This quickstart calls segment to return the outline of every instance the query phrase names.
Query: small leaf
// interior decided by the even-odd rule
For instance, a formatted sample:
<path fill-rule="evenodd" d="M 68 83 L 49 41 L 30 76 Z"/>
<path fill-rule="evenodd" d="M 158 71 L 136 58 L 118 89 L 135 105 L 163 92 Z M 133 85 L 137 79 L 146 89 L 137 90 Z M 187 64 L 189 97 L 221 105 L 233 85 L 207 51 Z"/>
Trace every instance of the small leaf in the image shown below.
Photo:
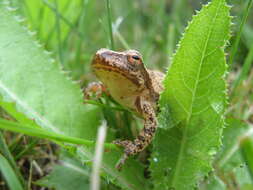
<path fill-rule="evenodd" d="M 193 189 L 201 178 L 206 175 L 212 169 L 211 164 L 212 159 L 221 145 L 221 135 L 224 122 L 224 112 L 226 104 L 226 85 L 224 79 L 226 68 L 224 49 L 226 43 L 229 38 L 230 19 L 229 12 L 229 8 L 226 4 L 225 0 L 214 0 L 206 6 L 203 6 L 201 11 L 195 16 L 187 28 L 181 40 L 168 72 L 164 81 L 165 89 L 161 95 L 160 102 L 162 112 L 167 112 L 167 114 L 161 113 L 162 117 L 166 117 L 170 118 L 166 126 L 162 126 L 158 130 L 154 142 L 154 151 L 152 155 L 151 164 L 152 175 L 154 180 L 155 189 L 169 189 L 184 190 Z"/>

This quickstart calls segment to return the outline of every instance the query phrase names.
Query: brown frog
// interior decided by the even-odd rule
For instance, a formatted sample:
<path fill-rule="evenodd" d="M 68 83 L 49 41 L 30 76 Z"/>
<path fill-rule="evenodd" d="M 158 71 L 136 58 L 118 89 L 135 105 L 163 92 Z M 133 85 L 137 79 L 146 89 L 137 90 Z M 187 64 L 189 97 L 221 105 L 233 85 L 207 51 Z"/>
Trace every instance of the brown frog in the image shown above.
<path fill-rule="evenodd" d="M 124 155 L 119 161 L 116 166 L 119 170 L 121 168 L 127 158 L 140 152 L 151 143 L 157 127 L 156 110 L 157 112 L 157 103 L 160 93 L 163 89 L 162 83 L 161 83 L 164 78 L 164 74 L 158 71 L 149 70 L 145 68 L 141 54 L 135 50 L 129 50 L 121 52 L 118 52 L 107 49 L 101 49 L 96 52 L 91 65 L 92 69 L 97 77 L 102 83 L 91 83 L 86 90 L 86 95 L 91 91 L 99 91 L 100 93 L 106 89 L 112 97 L 115 100 L 120 104 L 138 115 L 144 119 L 144 127 L 134 141 L 124 140 L 123 141 L 119 140 L 114 141 L 114 143 L 124 147 Z"/>

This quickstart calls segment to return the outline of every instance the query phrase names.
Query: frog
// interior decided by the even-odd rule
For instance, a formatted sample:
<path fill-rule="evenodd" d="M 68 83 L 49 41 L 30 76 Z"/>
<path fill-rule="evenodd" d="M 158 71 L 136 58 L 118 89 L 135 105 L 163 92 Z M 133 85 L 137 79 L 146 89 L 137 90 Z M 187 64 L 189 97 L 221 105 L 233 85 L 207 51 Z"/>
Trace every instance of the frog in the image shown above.
<path fill-rule="evenodd" d="M 121 158 L 118 162 L 115 167 L 120 170 L 128 158 L 141 152 L 151 143 L 156 131 L 158 123 L 157 118 L 158 108 L 159 110 L 158 104 L 159 96 L 163 90 L 163 86 L 162 82 L 165 76 L 164 73 L 155 70 L 147 69 L 144 64 L 142 55 L 136 50 L 115 51 L 103 48 L 97 51 L 94 56 L 91 63 L 91 68 L 93 72 L 99 80 L 100 82 L 97 83 L 93 82 L 85 90 L 86 97 L 89 96 L 90 92 L 94 92 L 98 95 L 106 92 L 117 102 L 124 107 L 137 115 L 143 119 L 144 127 L 133 141 L 129 140 L 115 140 L 113 143 L 124 148 L 124 152 Z"/>

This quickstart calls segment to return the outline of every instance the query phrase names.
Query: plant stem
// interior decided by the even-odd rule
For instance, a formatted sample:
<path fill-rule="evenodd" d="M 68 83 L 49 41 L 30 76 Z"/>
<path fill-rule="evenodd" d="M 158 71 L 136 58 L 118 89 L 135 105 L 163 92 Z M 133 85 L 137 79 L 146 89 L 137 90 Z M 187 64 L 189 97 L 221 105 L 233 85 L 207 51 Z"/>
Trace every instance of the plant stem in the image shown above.
<path fill-rule="evenodd" d="M 232 68 L 234 58 L 239 45 L 240 40 L 242 33 L 243 28 L 245 24 L 250 11 L 250 9 L 252 5 L 252 0 L 249 0 L 245 11 L 244 12 L 242 20 L 240 26 L 239 31 L 237 35 L 234 43 L 233 44 L 230 56 L 228 63 L 229 63 L 229 67 Z"/>
<path fill-rule="evenodd" d="M 32 127 L 20 124 L 15 122 L 9 121 L 2 119 L 0 119 L 0 127 L 1 129 L 10 131 L 22 133 L 30 136 L 34 136 L 40 138 L 48 139 L 50 140 L 59 141 L 65 143 L 69 143 L 79 145 L 83 145 L 88 147 L 95 146 L 95 142 L 93 141 L 77 138 L 55 133 L 53 132 L 44 130 L 44 129 Z M 104 145 L 106 149 L 115 150 L 121 150 L 115 144 L 107 143 L 104 144 Z"/>
<path fill-rule="evenodd" d="M 107 17 L 108 23 L 109 35 L 110 47 L 113 51 L 114 49 L 114 44 L 113 33 L 112 28 L 111 13 L 111 7 L 110 0 L 106 0 L 107 13 Z"/>

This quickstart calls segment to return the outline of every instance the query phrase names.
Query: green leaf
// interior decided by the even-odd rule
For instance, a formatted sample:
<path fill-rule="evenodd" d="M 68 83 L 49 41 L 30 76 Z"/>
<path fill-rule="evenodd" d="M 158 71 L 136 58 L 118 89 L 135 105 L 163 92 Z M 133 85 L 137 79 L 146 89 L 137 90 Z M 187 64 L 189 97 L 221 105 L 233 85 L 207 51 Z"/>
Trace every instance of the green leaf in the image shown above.
<path fill-rule="evenodd" d="M 96 128 L 99 124 L 100 116 L 98 108 L 94 106 L 88 105 L 83 106 L 83 97 L 79 86 L 72 83 L 61 71 L 60 73 L 57 64 L 51 62 L 49 55 L 43 53 L 43 49 L 36 46 L 31 36 L 28 36 L 27 31 L 18 25 L 16 20 L 11 16 L 9 12 L 2 8 L 0 15 L 0 93 L 4 97 L 4 101 L 10 101 L 15 102 L 19 110 L 24 113 L 30 118 L 36 120 L 39 125 L 45 128 L 59 133 L 63 133 L 72 136 L 80 137 L 88 139 L 94 139 L 96 132 Z"/>
<path fill-rule="evenodd" d="M 9 114 L 17 121 L 20 123 L 36 127 L 38 127 L 38 125 L 32 120 L 28 118 L 22 113 L 17 111 L 16 109 L 16 105 L 14 103 L 8 102 L 4 102 L 2 99 L 2 97 L 0 97 L 0 106 Z"/>
<path fill-rule="evenodd" d="M 12 155 L 1 131 L 0 132 L 0 152 L 4 158 L 8 161 L 8 164 L 12 167 L 13 171 L 13 173 L 14 171 L 17 178 L 18 178 L 22 186 L 23 185 L 25 184 L 25 181 L 22 175 L 19 170 L 18 166 L 15 161 Z"/>
<path fill-rule="evenodd" d="M 10 189 L 11 190 L 23 190 L 23 188 L 19 180 L 17 175 L 16 175 L 8 161 L 7 161 L 5 157 L 2 157 L 4 156 L 0 154 L 0 170 L 6 181 Z"/>
<path fill-rule="evenodd" d="M 204 182 L 199 188 L 199 190 L 226 190 L 226 185 L 222 182 L 220 178 L 213 174 L 214 175 L 209 176 L 207 180 L 205 181 Z"/>
<path fill-rule="evenodd" d="M 245 162 L 247 165 L 249 172 L 251 174 L 251 178 L 253 182 L 253 159 L 252 161 L 253 155 L 253 142 L 251 138 L 249 137 L 245 137 L 245 138 L 241 140 L 240 144 L 241 152 L 245 161 Z"/>
<path fill-rule="evenodd" d="M 250 175 L 248 171 L 244 160 L 239 149 L 240 139 L 247 134 L 250 128 L 245 122 L 234 118 L 226 118 L 226 126 L 223 132 L 224 136 L 222 140 L 223 142 L 222 149 L 216 157 L 214 164 L 216 171 L 226 183 L 227 187 L 234 188 L 247 189 L 247 187 L 252 187 L 251 183 Z"/>
<path fill-rule="evenodd" d="M 41 40 L 42 38 L 45 43 L 48 39 L 49 44 L 53 47 L 59 43 L 58 38 L 59 36 L 61 41 L 64 41 L 67 37 L 69 33 L 72 29 L 76 27 L 75 24 L 82 10 L 82 6 L 83 2 L 80 0 L 71 1 L 65 0 L 47 0 L 35 1 L 25 0 L 26 8 L 23 10 L 28 17 L 29 21 L 33 30 L 37 30 Z M 60 34 L 56 32 L 55 28 L 57 24 L 56 23 L 59 18 L 63 19 L 60 23 L 59 28 Z M 21 3 L 20 7 L 17 4 L 17 7 L 23 8 Z"/>
<path fill-rule="evenodd" d="M 177 190 L 181 190 L 193 189 L 201 178 L 206 175 L 212 169 L 211 164 L 212 159 L 221 145 L 221 135 L 224 122 L 224 112 L 226 104 L 226 85 L 224 79 L 226 68 L 224 48 L 229 37 L 230 21 L 229 8 L 226 4 L 225 0 L 214 0 L 203 8 L 193 19 L 187 28 L 181 40 L 168 72 L 164 81 L 165 89 L 161 96 L 160 100 L 162 124 L 158 130 L 154 142 L 154 151 L 152 155 L 151 166 L 152 174 L 156 189 L 164 189 L 173 188 Z"/>
<path fill-rule="evenodd" d="M 235 179 L 233 179 L 232 184 L 237 185 L 236 187 L 238 190 L 238 186 L 240 190 L 252 190 L 253 188 L 252 178 L 251 177 L 247 167 L 245 165 L 238 168 L 235 168 L 233 171 Z M 230 174 L 231 176 L 231 173 Z"/>
<path fill-rule="evenodd" d="M 33 120 L 40 126 L 46 129 L 41 131 L 36 130 L 32 133 L 39 133 L 43 134 L 45 138 L 55 138 L 54 133 L 61 134 L 71 137 L 76 137 L 88 140 L 95 140 L 97 128 L 100 124 L 101 116 L 100 108 L 92 105 L 83 104 L 83 97 L 82 92 L 79 86 L 71 81 L 59 68 L 57 64 L 53 62 L 47 53 L 34 41 L 34 37 L 28 34 L 27 29 L 21 27 L 18 23 L 17 19 L 12 12 L 8 11 L 4 6 L 0 5 L 0 93 L 4 102 L 15 102 L 18 111 L 23 113 L 29 118 Z M 130 167 L 126 167 L 119 173 L 114 167 L 123 152 L 119 151 L 107 151 L 104 157 L 103 168 L 106 175 L 118 185 L 126 189 L 144 189 L 147 182 L 143 175 L 143 167 L 136 161 L 130 159 L 128 163 Z M 82 155 L 87 157 L 86 161 L 93 159 L 93 148 L 84 148 L 83 149 L 84 154 Z M 16 114 L 16 110 L 9 109 L 10 114 Z M 47 137 L 45 130 L 53 131 L 54 134 L 49 133 Z M 32 130 L 25 128 L 24 130 L 29 133 Z M 5 108 L 7 105 L 1 104 Z"/>
<path fill-rule="evenodd" d="M 47 176 L 36 182 L 37 184 L 51 188 L 53 188 L 56 190 L 80 190 L 89 189 L 89 178 L 90 172 L 87 166 L 83 165 L 79 161 L 72 158 L 63 157 L 60 162 L 60 164 L 55 165 L 53 168 L 52 172 Z"/>
<path fill-rule="evenodd" d="M 22 133 L 27 135 L 34 136 L 40 138 L 48 139 L 52 141 L 55 141 L 65 143 L 75 144 L 79 145 L 83 145 L 86 147 L 93 147 L 95 144 L 95 142 L 93 141 L 83 139 L 69 136 L 60 134 L 54 132 L 48 131 L 44 129 L 38 128 L 31 126 L 22 125 L 22 124 L 6 120 L 0 119 L 0 129 L 8 130 L 10 131 Z M 116 150 L 120 149 L 114 144 L 109 144 L 106 143 L 104 146 L 109 149 L 112 150 L 112 149 Z"/>
<path fill-rule="evenodd" d="M 226 121 L 226 126 L 223 132 L 224 136 L 222 140 L 223 144 L 219 154 L 217 154 L 216 159 L 214 163 L 217 167 L 223 170 L 228 171 L 240 166 L 243 164 L 240 152 L 237 147 L 238 147 L 239 140 L 238 138 L 242 135 L 249 129 L 248 125 L 244 122 L 240 120 L 232 118 L 227 118 Z"/>
<path fill-rule="evenodd" d="M 79 160 L 75 158 L 75 156 L 65 151 L 63 151 L 60 156 L 60 160 L 58 164 L 53 167 L 53 169 L 50 174 L 35 182 L 36 184 L 57 190 L 87 190 L 91 188 L 89 188 L 90 180 L 90 175 L 91 171 L 89 167 L 85 164 L 82 164 Z M 102 180 L 101 183 L 101 189 L 107 189 L 109 190 L 118 189 L 117 187 L 112 184 L 107 180 Z"/>

